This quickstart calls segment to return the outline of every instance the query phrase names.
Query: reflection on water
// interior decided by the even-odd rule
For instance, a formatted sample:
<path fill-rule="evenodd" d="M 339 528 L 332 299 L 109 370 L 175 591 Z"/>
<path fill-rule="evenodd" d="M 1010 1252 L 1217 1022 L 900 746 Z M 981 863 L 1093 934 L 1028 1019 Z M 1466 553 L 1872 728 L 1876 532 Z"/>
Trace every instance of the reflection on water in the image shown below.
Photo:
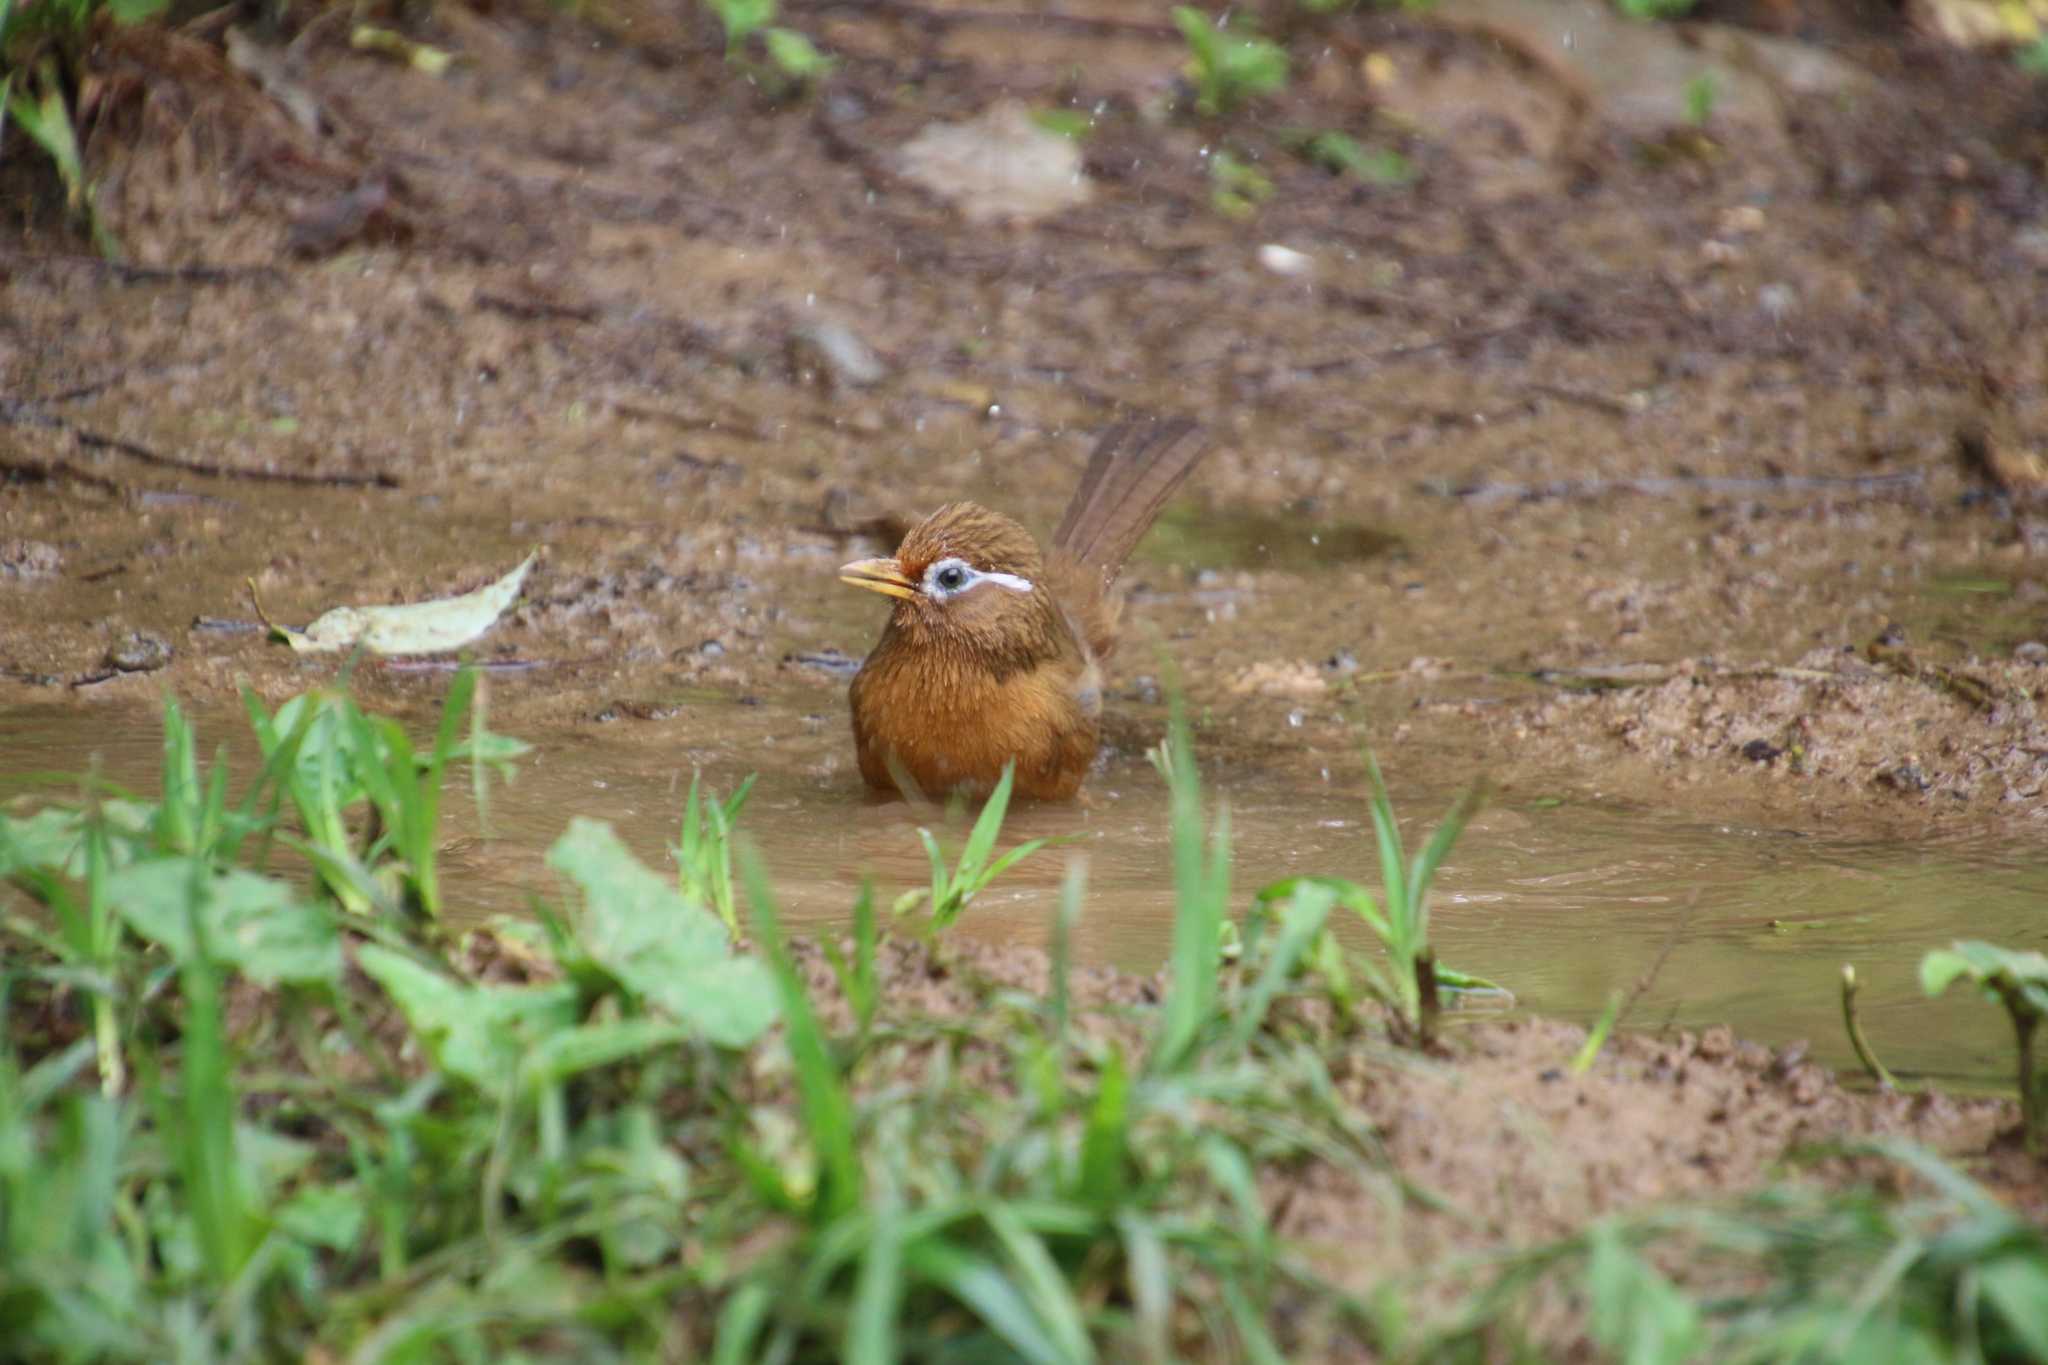
<path fill-rule="evenodd" d="M 2048 890 L 2048 858 L 2035 849 L 1963 839 L 1910 847 L 1696 823 L 1674 813 L 1579 804 L 1516 803 L 1511 795 L 1476 818 L 1440 875 L 1434 925 L 1442 960 L 1507 984 L 1529 1009 L 1590 1020 L 1613 990 L 1631 988 L 1676 935 L 1668 960 L 1628 1022 L 1635 1029 L 1727 1023 L 1744 1035 L 1774 1043 L 1805 1037 L 1825 1062 L 1850 1065 L 1836 993 L 1842 963 L 1857 964 L 1868 1033 L 1894 1069 L 1949 1078 L 2004 1079 L 2011 1047 L 2001 1012 L 1965 998 L 1923 1001 L 1914 974 L 1922 951 L 1962 936 L 2035 947 Z M 572 813 L 612 821 L 643 858 L 664 867 L 691 774 L 688 756 L 658 729 L 640 725 L 542 738 L 513 786 L 493 796 L 490 840 L 479 839 L 464 770 L 450 776 L 446 886 L 462 917 L 523 909 L 532 893 L 554 894 L 542 857 Z M 1087 857 L 1090 889 L 1075 948 L 1083 958 L 1149 972 L 1166 958 L 1172 916 L 1166 802 L 1157 776 L 1134 760 L 1097 779 L 1085 805 L 1015 811 L 1005 841 L 1050 834 L 1072 838 L 1004 876 L 961 920 L 961 930 L 995 942 L 1042 942 L 1067 858 Z M 929 879 L 916 828 L 936 815 L 869 799 L 837 756 L 845 735 L 832 724 L 784 727 L 773 743 L 737 745 L 765 764 L 741 824 L 759 844 L 790 922 L 814 930 L 842 920 L 863 877 L 872 877 L 886 900 Z M 1374 860 L 1358 782 L 1299 789 L 1254 772 L 1207 772 L 1230 799 L 1238 901 L 1269 880 L 1305 871 L 1369 878 Z M 79 772 L 95 759 L 110 779 L 147 791 L 155 786 L 161 734 L 153 712 L 0 711 L 0 773 Z M 1454 795 L 1396 770 L 1388 775 L 1410 844 L 1420 840 Z M 235 772 L 252 772 L 240 718 L 220 714 L 200 719 L 204 742 L 237 744 Z M 705 765 L 707 783 L 729 792 L 751 767 L 731 759 Z M 21 777 L 0 777 L 0 798 L 30 788 Z"/>

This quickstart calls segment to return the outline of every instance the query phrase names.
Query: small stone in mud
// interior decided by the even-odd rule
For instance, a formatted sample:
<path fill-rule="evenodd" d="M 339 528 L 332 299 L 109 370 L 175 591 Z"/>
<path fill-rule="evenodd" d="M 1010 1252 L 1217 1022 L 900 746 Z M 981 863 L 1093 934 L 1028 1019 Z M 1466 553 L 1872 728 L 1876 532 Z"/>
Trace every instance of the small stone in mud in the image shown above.
<path fill-rule="evenodd" d="M 822 651 L 793 652 L 784 656 L 782 663 L 785 667 L 792 666 L 816 670 L 835 676 L 850 676 L 857 672 L 862 661 L 833 647 Z"/>
<path fill-rule="evenodd" d="M 2016 661 L 2035 664 L 2048 663 L 2048 644 L 2040 641 L 2026 641 L 2014 647 L 2013 656 Z"/>
<path fill-rule="evenodd" d="M 0 578 L 37 578 L 57 574 L 62 566 L 62 553 L 54 546 L 44 542 L 22 539 L 0 542 Z"/>
<path fill-rule="evenodd" d="M 876 350 L 847 324 L 828 317 L 816 317 L 793 326 L 786 343 L 786 352 L 792 373 L 799 383 L 811 378 L 829 387 L 868 387 L 883 381 L 890 371 Z"/>
<path fill-rule="evenodd" d="M 110 648 L 105 658 L 105 665 L 121 672 L 149 672 L 162 669 L 171 661 L 172 647 L 158 636 L 143 631 L 129 631 Z"/>
<path fill-rule="evenodd" d="M 1161 691 L 1157 679 L 1150 675 L 1139 675 L 1123 693 L 1124 699 L 1145 705 L 1157 705 L 1161 699 Z"/>
<path fill-rule="evenodd" d="M 681 713 L 681 708 L 672 704 L 635 701 L 615 701 L 593 714 L 595 723 L 608 724 L 627 718 L 650 721 L 660 721 L 670 719 Z"/>
<path fill-rule="evenodd" d="M 1231 690 L 1239 694 L 1260 694 L 1274 696 L 1292 696 L 1320 694 L 1327 689 L 1327 682 L 1308 664 L 1298 661 L 1259 661 L 1242 670 L 1231 683 Z"/>
<path fill-rule="evenodd" d="M 1339 648 L 1323 662 L 1324 668 L 1340 675 L 1346 675 L 1356 672 L 1359 667 L 1357 656 L 1349 648 Z"/>
<path fill-rule="evenodd" d="M 697 653 L 700 657 L 709 658 L 716 658 L 721 657 L 726 653 L 726 649 L 722 642 L 714 638 L 703 640 L 697 648 Z"/>
<path fill-rule="evenodd" d="M 1754 739 L 1741 746 L 1740 752 L 1743 758 L 1754 763 L 1771 763 L 1783 755 L 1783 749 L 1763 739 Z"/>
<path fill-rule="evenodd" d="M 1925 793 L 1932 786 L 1931 781 L 1917 762 L 1908 761 L 1878 772 L 1877 779 L 1879 783 L 1902 793 L 1913 794 Z"/>
<path fill-rule="evenodd" d="M 1734 1048 L 1733 1032 L 1727 1025 L 1715 1025 L 1702 1032 L 1696 1050 L 1698 1056 L 1706 1060 L 1716 1060 L 1727 1057 Z"/>
<path fill-rule="evenodd" d="M 1806 1062 L 1810 1048 L 1808 1040 L 1798 1039 L 1784 1045 L 1773 1053 L 1768 1074 L 1774 1078 L 1783 1078 L 1791 1075 Z"/>

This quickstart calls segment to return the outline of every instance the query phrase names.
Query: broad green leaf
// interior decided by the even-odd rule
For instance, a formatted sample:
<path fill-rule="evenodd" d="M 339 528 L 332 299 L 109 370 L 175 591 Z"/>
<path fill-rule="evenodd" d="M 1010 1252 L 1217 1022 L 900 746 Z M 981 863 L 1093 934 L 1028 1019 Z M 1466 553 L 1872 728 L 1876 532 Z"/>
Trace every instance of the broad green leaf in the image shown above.
<path fill-rule="evenodd" d="M 278 1208 L 275 1221 L 287 1234 L 302 1241 L 340 1252 L 350 1251 L 359 1240 L 366 1216 L 366 1201 L 362 1191 L 350 1182 L 333 1185 L 308 1185 L 297 1191 Z"/>
<path fill-rule="evenodd" d="M 2033 1255 L 2018 1253 L 2005 1255 L 1982 1267 L 1978 1273 L 1980 1292 L 2035 1360 L 2048 1360 L 2048 1266 L 2037 1249 Z"/>
<path fill-rule="evenodd" d="M 87 875 L 85 834 L 95 814 L 63 806 L 50 806 L 23 818 L 0 817 L 0 878 L 20 870 L 43 869 L 82 879 Z M 114 838 L 109 841 L 109 851 L 116 866 L 129 860 L 135 847 L 148 833 L 157 808 L 147 804 L 123 800 L 102 800 L 94 808 Z"/>
<path fill-rule="evenodd" d="M 582 1072 L 620 1062 L 680 1042 L 685 1036 L 684 1031 L 664 1020 L 644 1017 L 581 1025 L 546 1035 L 527 1053 L 524 1063 L 527 1084 L 535 1087 L 559 1083 Z"/>
<path fill-rule="evenodd" d="M 367 944 L 356 954 L 360 966 L 390 994 L 440 1068 L 493 1094 L 502 1094 L 527 1048 L 575 1025 L 578 1001 L 574 987 L 566 982 L 534 987 L 472 987 L 430 969 L 395 951 Z"/>
<path fill-rule="evenodd" d="M 770 973 L 757 959 L 733 953 L 726 930 L 714 915 L 688 901 L 670 882 L 638 861 L 607 824 L 577 817 L 549 851 L 548 865 L 578 884 L 584 901 L 571 921 L 575 942 L 594 964 L 628 990 L 712 1042 L 731 1047 L 747 1046 L 767 1029 L 776 1016 L 776 992 Z"/>
<path fill-rule="evenodd" d="M 729 53 L 754 33 L 771 22 L 777 13 L 777 0 L 711 0 L 712 7 L 718 16 L 726 33 Z"/>
<path fill-rule="evenodd" d="M 1593 1231 L 1586 1281 L 1591 1300 L 1591 1327 L 1594 1338 L 1628 1365 L 1677 1365 L 1694 1357 L 1704 1340 L 1697 1309 L 1671 1283 L 1628 1246 L 1612 1226 L 1603 1224 Z"/>
<path fill-rule="evenodd" d="M 772 26 L 762 36 L 770 59 L 784 74 L 799 80 L 813 79 L 829 71 L 834 64 L 833 59 L 822 52 L 800 31 Z"/>
<path fill-rule="evenodd" d="M 107 883 L 109 902 L 135 933 L 164 947 L 181 962 L 194 956 L 193 925 L 195 911 L 210 960 L 232 966 L 260 984 L 338 982 L 342 960 L 333 920 L 285 883 L 238 868 L 216 873 L 188 858 L 166 857 L 137 862 L 114 872 Z"/>
<path fill-rule="evenodd" d="M 1983 941 L 1963 940 L 1954 942 L 1949 950 L 1933 950 L 1923 956 L 1919 973 L 1924 993 L 1931 996 L 1942 994 L 1958 978 L 1967 975 L 1982 987 L 2016 998 L 2020 1005 L 2039 1013 L 2048 1013 L 2048 956 L 2036 951 L 2012 951 Z"/>

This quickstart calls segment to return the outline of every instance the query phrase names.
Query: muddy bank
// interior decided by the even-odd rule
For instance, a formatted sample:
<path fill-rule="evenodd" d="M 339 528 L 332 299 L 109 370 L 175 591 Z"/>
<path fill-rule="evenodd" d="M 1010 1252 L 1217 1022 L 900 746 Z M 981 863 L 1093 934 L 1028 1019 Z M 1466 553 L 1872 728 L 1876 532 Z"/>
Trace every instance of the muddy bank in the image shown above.
<path fill-rule="evenodd" d="M 1897 1193 L 1913 1182 L 1880 1162 L 1822 1154 L 1867 1139 L 1905 1139 L 1944 1154 L 2031 1218 L 2048 1217 L 2048 1170 L 2020 1147 L 2010 1101 L 1847 1089 L 1799 1047 L 1769 1048 L 1721 1029 L 1617 1035 L 1582 1075 L 1571 1067 L 1586 1038 L 1578 1027 L 1537 1020 L 1450 1019 L 1439 1045 L 1423 1053 L 1391 1047 L 1377 1027 L 1338 1026 L 1318 991 L 1281 1002 L 1269 1026 L 1277 1056 L 1290 1040 L 1309 1037 L 1382 1167 L 1297 1162 L 1262 1171 L 1261 1190 L 1277 1231 L 1315 1252 L 1359 1293 L 1393 1276 L 1452 1263 L 1459 1252 L 1531 1246 L 1571 1236 L 1601 1216 L 1660 1205 L 1724 1206 L 1789 1178 L 1837 1190 L 1874 1181 Z M 935 1065 L 976 1084 L 1009 1085 L 1014 1065 L 999 1021 L 1004 1011 L 1040 1010 L 1052 980 L 1043 953 L 948 940 L 935 949 L 902 940 L 883 944 L 879 970 L 890 1017 L 902 1025 L 901 1042 L 870 1049 L 854 1079 L 870 1093 L 920 1085 Z M 1166 980 L 1096 969 L 1077 973 L 1071 985 L 1083 1054 L 1141 1054 Z M 813 945 L 798 954 L 829 1030 L 844 1037 L 857 1031 L 832 967 Z M 968 1031 L 922 1029 L 919 1020 L 982 1020 Z"/>
<path fill-rule="evenodd" d="M 315 29 L 291 49 L 282 86 L 321 111 L 309 133 L 194 32 L 166 59 L 127 44 L 101 59 L 123 82 L 89 141 L 133 269 L 84 260 L 38 210 L 6 262 L 7 483 L 0 493 L 0 700 L 223 695 L 245 681 L 275 699 L 328 671 L 216 623 L 248 616 L 243 579 L 297 621 L 338 602 L 415 599 L 486 581 L 539 541 L 550 556 L 491 652 L 536 665 L 499 681 L 499 713 L 524 733 L 615 720 L 679 750 L 719 750 L 729 702 L 766 697 L 827 718 L 877 622 L 828 572 L 936 502 L 970 495 L 1049 524 L 1094 432 L 1123 406 L 1187 412 L 1210 424 L 1220 448 L 1133 572 L 1134 620 L 1176 662 L 1227 766 L 1314 772 L 1367 737 L 1386 763 L 1741 816 L 1897 833 L 1944 821 L 2005 821 L 2030 835 L 2044 811 L 2042 526 L 2035 505 L 1957 463 L 1958 433 L 1987 427 L 2021 456 L 2048 430 L 2040 331 L 2043 185 L 2025 158 L 2039 110 L 2021 73 L 1898 30 L 1839 22 L 1824 42 L 1494 7 L 1280 21 L 1295 63 L 1285 92 L 1228 120 L 1185 111 L 1179 38 L 1150 9 L 1107 5 L 1092 19 L 829 8 L 795 13 L 841 62 L 814 95 L 776 102 L 725 65 L 707 23 L 627 10 L 599 23 L 439 10 L 415 34 L 459 57 L 438 81 Z M 904 171 L 902 147 L 1004 101 L 1084 113 L 1086 201 L 1032 222 L 984 222 Z M 1413 171 L 1384 184 L 1333 174 L 1289 149 L 1299 128 L 1337 130 Z M 1895 622 L 1928 663 L 1982 680 L 1978 698 L 1922 668 L 1866 667 L 1865 647 Z M 1271 188 L 1241 217 L 1217 209 L 1214 154 L 1255 167 Z M 367 667 L 357 677 L 379 705 L 423 702 L 428 682 Z M 1717 92 L 1705 123 L 1687 123 L 1684 85 L 1705 71 Z M 42 205 L 50 189 L 16 159 L 8 182 Z M 1118 763 L 1157 734 L 1142 712 Z M 1118 686 L 1156 669 L 1130 649 Z"/>

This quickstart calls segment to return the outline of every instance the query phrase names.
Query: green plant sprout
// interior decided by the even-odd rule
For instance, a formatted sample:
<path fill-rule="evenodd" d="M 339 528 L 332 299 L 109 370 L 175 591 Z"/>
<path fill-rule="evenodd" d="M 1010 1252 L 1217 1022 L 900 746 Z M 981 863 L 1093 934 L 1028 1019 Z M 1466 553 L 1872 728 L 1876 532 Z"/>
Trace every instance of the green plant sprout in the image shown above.
<path fill-rule="evenodd" d="M 1250 217 L 1259 206 L 1271 198 L 1275 191 L 1272 181 L 1261 169 L 1219 148 L 1208 157 L 1212 207 L 1226 216 L 1240 219 Z"/>
<path fill-rule="evenodd" d="M 1615 0 L 1616 7 L 1629 18 L 1646 21 L 1666 20 L 1678 18 L 1691 11 L 1698 0 Z"/>
<path fill-rule="evenodd" d="M 1626 994 L 1618 989 L 1610 992 L 1607 1001 L 1570 1065 L 1572 1075 L 1582 1075 L 1591 1069 L 1619 1021 L 1626 999 Z"/>
<path fill-rule="evenodd" d="M 750 66 L 743 56 L 749 41 L 758 35 L 774 73 L 798 86 L 822 78 L 834 64 L 833 59 L 820 50 L 800 31 L 773 25 L 778 9 L 777 0 L 707 0 L 725 32 L 727 61 Z"/>
<path fill-rule="evenodd" d="M 1704 127 L 1711 119 L 1718 102 L 1719 86 L 1713 72 L 1703 70 L 1688 80 L 1684 88 L 1685 123 L 1695 128 Z"/>
<path fill-rule="evenodd" d="M 1172 15 L 1190 50 L 1188 73 L 1195 85 L 1199 112 L 1212 117 L 1228 113 L 1250 98 L 1277 92 L 1286 87 L 1289 65 L 1286 51 L 1277 44 L 1250 31 L 1242 22 L 1223 29 L 1201 11 L 1186 5 L 1174 7 Z"/>
<path fill-rule="evenodd" d="M 740 813 L 756 780 L 751 773 L 724 802 L 706 789 L 700 798 L 700 774 L 694 772 L 682 819 L 679 842 L 670 848 L 678 869 L 678 885 L 683 894 L 713 910 L 735 939 L 740 931 L 734 895 L 732 838 Z"/>
<path fill-rule="evenodd" d="M 83 160 L 75 102 L 81 63 L 102 17 L 124 27 L 156 18 L 170 7 L 167 0 L 0 0 L 0 100 L 0 134 L 10 118 L 49 160 L 64 187 L 67 213 L 85 226 L 97 250 L 110 260 L 122 256 L 120 244 L 97 211 L 95 187 L 90 183 Z"/>
<path fill-rule="evenodd" d="M 1291 877 L 1260 890 L 1257 900 L 1267 904 L 1294 896 L 1305 884 L 1327 887 L 1338 904 L 1354 911 L 1384 945 L 1388 961 L 1385 971 L 1364 958 L 1351 958 L 1368 992 L 1392 1012 L 1398 1032 L 1410 1040 L 1425 1045 L 1433 1035 L 1440 988 L 1506 994 L 1495 983 L 1437 966 L 1429 938 L 1429 887 L 1443 859 L 1484 800 L 1484 787 L 1475 787 L 1457 799 L 1422 849 L 1406 861 L 1393 808 L 1376 758 L 1368 752 L 1366 761 L 1373 788 L 1369 806 L 1378 854 L 1384 913 L 1367 888 L 1337 877 Z M 1333 936 L 1324 936 L 1311 961 L 1333 979 L 1340 996 L 1348 994 L 1348 961 Z"/>
<path fill-rule="evenodd" d="M 1417 173 L 1408 158 L 1391 149 L 1368 149 L 1346 134 L 1333 130 L 1308 135 L 1301 143 L 1301 152 L 1308 160 L 1334 173 L 1349 173 L 1366 184 L 1385 187 L 1399 187 L 1413 183 Z"/>
<path fill-rule="evenodd" d="M 922 827 L 917 830 L 930 862 L 931 880 L 929 888 L 908 892 L 895 903 L 894 913 L 901 917 L 922 901 L 927 905 L 931 928 L 935 933 L 949 928 L 977 895 L 997 877 L 1051 842 L 1044 837 L 1027 841 L 992 859 L 996 841 L 1011 797 L 1015 763 L 1009 763 L 990 794 L 969 833 L 955 864 L 949 868 L 933 832 Z"/>
<path fill-rule="evenodd" d="M 2037 951 L 2015 952 L 1981 941 L 1956 941 L 1950 949 L 1929 951 L 1922 959 L 1919 970 L 1922 989 L 1928 997 L 1942 995 L 1954 982 L 1965 979 L 2005 1007 L 2014 1029 L 2017 1053 L 2017 1080 L 2024 1133 L 2029 1150 L 2040 1152 L 2048 1142 L 2048 1082 L 2037 1071 L 2034 1060 L 2034 1035 L 2044 1015 L 2048 1015 L 2048 956 Z"/>
<path fill-rule="evenodd" d="M 345 692 L 313 691 L 286 701 L 273 716 L 251 692 L 244 695 L 245 709 L 266 761 L 266 780 L 274 779 L 291 800 L 301 820 L 304 837 L 282 836 L 314 862 L 321 881 L 346 910 L 364 914 L 374 907 L 405 908 L 438 919 L 443 908 L 438 871 L 438 829 L 443 776 L 449 762 L 467 758 L 476 767 L 472 785 L 481 792 L 486 767 L 509 779 L 514 759 L 528 751 L 523 742 L 488 731 L 472 714 L 481 675 L 466 666 L 452 680 L 432 745 L 421 753 L 394 719 L 367 716 Z M 372 815 L 359 841 L 351 829 L 350 812 L 366 802 Z"/>

